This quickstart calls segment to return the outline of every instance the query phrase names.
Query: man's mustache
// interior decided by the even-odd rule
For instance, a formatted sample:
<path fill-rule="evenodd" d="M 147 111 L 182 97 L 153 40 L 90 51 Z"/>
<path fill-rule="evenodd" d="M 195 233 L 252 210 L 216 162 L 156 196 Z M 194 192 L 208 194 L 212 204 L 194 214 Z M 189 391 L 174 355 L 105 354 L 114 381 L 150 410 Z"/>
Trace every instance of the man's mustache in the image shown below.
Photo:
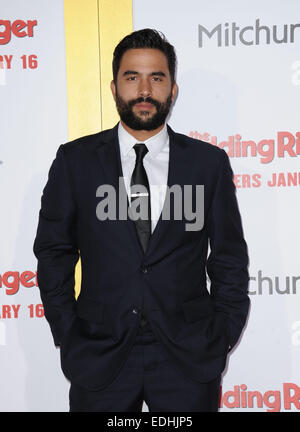
<path fill-rule="evenodd" d="M 158 109 L 160 108 L 161 104 L 161 103 L 150 97 L 142 98 L 144 97 L 140 97 L 136 99 L 134 99 L 128 102 L 128 106 L 131 108 L 135 105 L 141 103 L 148 103 L 153 105 Z"/>

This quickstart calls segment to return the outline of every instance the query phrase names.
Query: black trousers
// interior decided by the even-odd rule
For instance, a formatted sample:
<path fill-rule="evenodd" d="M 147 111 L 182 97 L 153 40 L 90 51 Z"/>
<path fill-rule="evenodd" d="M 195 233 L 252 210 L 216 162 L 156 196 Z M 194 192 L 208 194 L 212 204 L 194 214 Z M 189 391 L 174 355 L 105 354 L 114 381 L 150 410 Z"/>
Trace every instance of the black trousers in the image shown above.
<path fill-rule="evenodd" d="M 200 383 L 184 376 L 169 360 L 168 354 L 163 346 L 156 338 L 148 324 L 141 328 L 128 358 L 114 380 L 104 389 L 100 391 L 89 391 L 71 382 L 70 393 L 70 412 L 82 411 L 91 412 L 141 412 L 144 400 L 150 412 L 214 412 L 218 411 L 221 375 L 209 383 Z"/>

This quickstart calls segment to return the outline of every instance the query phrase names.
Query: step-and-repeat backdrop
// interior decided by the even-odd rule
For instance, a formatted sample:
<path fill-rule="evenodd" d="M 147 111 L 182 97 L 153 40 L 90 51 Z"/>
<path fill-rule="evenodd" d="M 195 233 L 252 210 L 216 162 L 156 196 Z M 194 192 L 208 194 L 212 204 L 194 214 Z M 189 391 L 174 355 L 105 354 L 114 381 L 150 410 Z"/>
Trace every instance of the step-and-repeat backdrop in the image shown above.
<path fill-rule="evenodd" d="M 59 370 L 59 350 L 55 348 L 48 325 L 44 317 L 36 277 L 36 261 L 32 248 L 37 226 L 41 194 L 47 179 L 48 171 L 59 145 L 68 140 L 65 46 L 64 1 L 16 0 L 0 0 L 0 194 L 1 200 L 0 221 L 0 356 L 1 360 L 0 375 L 0 411 L 68 411 L 68 392 L 69 384 Z"/>
<path fill-rule="evenodd" d="M 300 409 L 300 267 L 299 263 L 300 217 L 300 4 L 297 0 L 282 1 L 278 0 L 216 0 L 160 1 L 134 0 L 134 29 L 153 27 L 161 30 L 176 48 L 178 59 L 178 75 L 179 95 L 169 123 L 176 130 L 197 139 L 205 140 L 226 150 L 231 160 L 250 258 L 250 280 L 249 290 L 251 306 L 248 322 L 241 340 L 229 357 L 222 384 L 220 411 L 295 411 Z"/>
<path fill-rule="evenodd" d="M 133 0 L 133 29 L 149 27 L 161 30 L 175 47 L 178 55 L 178 74 L 179 94 L 169 122 L 176 131 L 221 147 L 228 152 L 235 175 L 235 182 L 250 258 L 250 286 L 251 310 L 243 336 L 229 357 L 222 383 L 219 411 L 296 411 L 300 409 L 300 271 L 299 267 L 300 215 L 300 103 L 300 6 L 298 0 L 281 1 L 261 0 L 241 1 L 235 0 L 191 0 L 184 2 L 177 0 Z M 63 0 L 18 0 L 10 1 L 0 0 L 0 190 L 1 208 L 0 239 L 0 352 L 1 362 L 0 411 L 67 411 L 69 384 L 60 370 L 58 349 L 54 346 L 48 325 L 44 317 L 36 277 L 36 261 L 32 250 L 37 224 L 41 193 L 47 179 L 48 171 L 59 145 L 68 140 L 68 118 L 66 74 L 64 8 Z"/>

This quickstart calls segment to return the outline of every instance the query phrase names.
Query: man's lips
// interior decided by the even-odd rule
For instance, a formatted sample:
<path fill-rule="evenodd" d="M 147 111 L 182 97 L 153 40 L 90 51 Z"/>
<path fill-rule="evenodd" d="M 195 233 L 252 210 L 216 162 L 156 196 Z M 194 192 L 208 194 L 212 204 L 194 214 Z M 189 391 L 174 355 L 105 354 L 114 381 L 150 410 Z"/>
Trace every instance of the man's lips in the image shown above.
<path fill-rule="evenodd" d="M 154 105 L 150 103 L 147 103 L 143 102 L 141 103 L 135 104 L 135 107 L 139 109 L 140 110 L 148 110 L 154 107 Z"/>

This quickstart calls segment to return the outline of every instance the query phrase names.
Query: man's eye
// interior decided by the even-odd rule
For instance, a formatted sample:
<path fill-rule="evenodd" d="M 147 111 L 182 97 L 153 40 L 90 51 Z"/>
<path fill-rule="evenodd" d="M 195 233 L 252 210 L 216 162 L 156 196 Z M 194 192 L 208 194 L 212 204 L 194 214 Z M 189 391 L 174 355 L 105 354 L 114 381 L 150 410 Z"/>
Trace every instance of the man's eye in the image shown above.
<path fill-rule="evenodd" d="M 163 80 L 159 77 L 153 77 L 153 80 L 157 82 L 159 82 Z"/>
<path fill-rule="evenodd" d="M 132 81 L 136 80 L 136 76 L 132 76 L 128 77 L 129 82 L 130 81 Z"/>

